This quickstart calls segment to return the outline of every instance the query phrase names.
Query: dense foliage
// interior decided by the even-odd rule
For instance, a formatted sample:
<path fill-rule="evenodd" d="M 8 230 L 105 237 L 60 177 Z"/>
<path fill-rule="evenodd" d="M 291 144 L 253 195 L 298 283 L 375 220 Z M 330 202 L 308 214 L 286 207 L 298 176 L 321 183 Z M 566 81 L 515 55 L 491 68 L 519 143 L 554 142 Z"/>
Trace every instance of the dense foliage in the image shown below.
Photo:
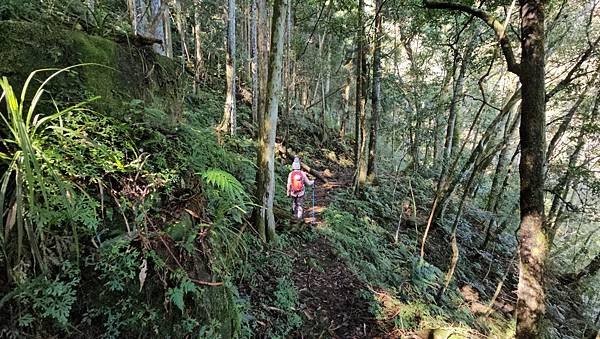
<path fill-rule="evenodd" d="M 238 42 L 232 57 L 226 53 L 227 2 L 184 0 L 163 0 L 157 14 L 153 20 L 132 20 L 129 0 L 8 0 L 0 2 L 1 43 L 6 46 L 0 53 L 0 331 L 1 337 L 126 337 L 133 336 L 188 337 L 407 336 L 514 337 L 518 278 L 519 186 L 521 81 L 509 72 L 494 32 L 478 18 L 460 13 L 427 9 L 418 1 L 292 1 L 286 19 L 276 146 L 274 208 L 278 237 L 271 243 L 261 242 L 251 211 L 256 208 L 257 138 L 262 125 L 255 113 L 254 75 L 263 71 L 261 43 L 269 40 L 270 24 L 262 21 L 267 1 L 238 1 L 236 6 Z M 599 172 L 600 2 L 588 1 L 546 1 L 546 120 L 544 178 L 545 224 L 550 243 L 544 274 L 546 289 L 546 337 L 589 338 L 598 334 L 600 311 Z M 318 182 L 317 225 L 299 225 L 291 219 L 284 187 L 291 154 L 334 183 Z M 453 1 L 482 9 L 496 17 L 518 52 L 520 16 L 517 1 Z M 221 121 L 225 99 L 225 63 L 237 57 L 237 132 L 234 137 L 215 128 Z M 376 163 L 366 186 L 352 185 L 359 176 L 357 156 L 367 135 L 376 138 Z M 164 20 L 162 44 L 142 30 Z M 253 24 L 257 24 L 259 63 L 254 64 Z M 352 295 L 336 306 L 327 297 L 338 292 Z M 361 103 L 367 120 L 360 121 Z M 150 1 L 130 1 L 138 7 Z M 384 29 L 376 30 L 379 15 Z"/>

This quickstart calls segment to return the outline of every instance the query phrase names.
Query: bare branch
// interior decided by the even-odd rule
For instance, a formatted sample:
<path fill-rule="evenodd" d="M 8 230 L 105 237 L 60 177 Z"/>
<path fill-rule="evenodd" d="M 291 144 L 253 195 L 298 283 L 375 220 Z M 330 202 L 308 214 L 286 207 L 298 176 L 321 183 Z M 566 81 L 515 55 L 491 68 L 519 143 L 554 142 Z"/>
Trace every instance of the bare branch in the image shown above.
<path fill-rule="evenodd" d="M 479 8 L 457 3 L 424 0 L 424 7 L 431 9 L 442 9 L 458 11 L 470 14 L 483 20 L 488 26 L 494 30 L 507 64 L 509 71 L 517 75 L 520 75 L 520 64 L 516 62 L 513 50 L 510 41 L 505 33 L 505 28 L 503 24 L 491 14 Z"/>
<path fill-rule="evenodd" d="M 551 91 L 546 94 L 546 103 L 555 95 L 560 91 L 567 87 L 572 81 L 578 77 L 577 73 L 581 68 L 583 64 L 593 53 L 600 42 L 600 35 L 586 50 L 580 57 L 576 64 L 573 66 L 565 78 L 558 83 Z"/>

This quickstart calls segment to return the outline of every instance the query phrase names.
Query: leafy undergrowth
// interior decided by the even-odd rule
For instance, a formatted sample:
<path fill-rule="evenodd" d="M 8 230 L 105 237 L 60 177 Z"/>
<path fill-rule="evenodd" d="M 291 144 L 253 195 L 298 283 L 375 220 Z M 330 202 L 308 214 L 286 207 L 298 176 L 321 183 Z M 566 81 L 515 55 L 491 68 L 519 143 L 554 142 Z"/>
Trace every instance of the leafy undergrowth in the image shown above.
<path fill-rule="evenodd" d="M 368 287 L 362 293 L 371 301 L 371 310 L 376 318 L 382 331 L 392 336 L 421 335 L 428 338 L 427 333 L 453 335 L 460 337 L 490 337 L 505 338 L 514 330 L 511 320 L 491 310 L 488 315 L 486 306 L 479 300 L 469 300 L 465 293 L 461 293 L 455 284 L 439 299 L 438 292 L 444 278 L 444 273 L 439 267 L 420 259 L 414 236 L 405 224 L 401 225 L 398 241 L 395 240 L 396 225 L 374 220 L 375 210 L 382 208 L 398 211 L 391 202 L 379 201 L 374 203 L 367 200 L 357 200 L 346 191 L 337 196 L 335 203 L 330 206 L 325 214 L 326 225 L 318 230 L 335 246 L 337 253 L 352 270 Z M 472 307 L 474 302 L 482 308 L 476 310 Z"/>
<path fill-rule="evenodd" d="M 175 119 L 160 105 L 146 106 L 140 99 L 121 104 L 121 112 L 111 112 L 110 116 L 82 108 L 66 112 L 36 133 L 32 131 L 27 137 L 33 147 L 27 149 L 26 144 L 2 143 L 1 150 L 8 158 L 26 153 L 40 169 L 35 176 L 26 176 L 27 172 L 16 163 L 2 160 L 0 168 L 5 174 L 2 196 L 8 211 L 24 210 L 2 228 L 0 268 L 0 337 L 51 336 L 68 337 L 81 336 L 128 337 L 152 335 L 177 338 L 192 334 L 208 337 L 230 337 L 241 331 L 241 316 L 236 287 L 232 282 L 233 272 L 245 249 L 241 235 L 251 201 L 248 192 L 254 177 L 253 161 L 244 154 L 254 154 L 254 143 L 246 139 L 224 140 L 224 145 L 219 144 L 211 126 L 220 114 L 220 96 L 209 91 L 193 97 L 183 115 Z M 50 106 L 43 96 L 44 103 L 33 112 L 44 116 Z M 0 131 L 4 140 L 10 131 L 2 127 Z"/>

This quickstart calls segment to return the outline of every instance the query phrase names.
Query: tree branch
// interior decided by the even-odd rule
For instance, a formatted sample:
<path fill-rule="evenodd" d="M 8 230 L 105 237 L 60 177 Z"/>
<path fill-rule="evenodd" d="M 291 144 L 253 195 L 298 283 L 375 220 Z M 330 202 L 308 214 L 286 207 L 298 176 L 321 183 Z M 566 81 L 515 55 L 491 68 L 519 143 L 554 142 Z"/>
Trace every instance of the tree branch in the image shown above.
<path fill-rule="evenodd" d="M 503 24 L 491 14 L 479 8 L 473 7 L 467 5 L 456 3 L 424 0 L 423 5 L 429 9 L 442 9 L 458 11 L 470 14 L 483 20 L 488 26 L 494 30 L 507 64 L 509 71 L 517 75 L 520 75 L 520 64 L 516 62 L 513 50 L 510 41 L 505 33 L 505 28 Z"/>
<path fill-rule="evenodd" d="M 600 43 L 600 36 L 594 41 L 594 42 L 590 44 L 588 48 L 580 57 L 574 66 L 570 70 L 566 77 L 559 82 L 551 91 L 546 94 L 546 103 L 555 95 L 560 91 L 565 88 L 577 77 L 576 73 L 580 70 L 582 65 L 592 54 L 596 50 L 596 46 Z"/>

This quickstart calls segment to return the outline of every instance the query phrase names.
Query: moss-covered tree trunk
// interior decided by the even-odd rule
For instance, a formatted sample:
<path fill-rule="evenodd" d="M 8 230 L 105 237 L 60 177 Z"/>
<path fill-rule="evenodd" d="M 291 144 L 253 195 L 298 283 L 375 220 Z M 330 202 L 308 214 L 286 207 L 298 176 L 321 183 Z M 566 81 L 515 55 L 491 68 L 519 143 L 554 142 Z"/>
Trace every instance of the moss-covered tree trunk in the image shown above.
<path fill-rule="evenodd" d="M 517 338 L 539 338 L 543 335 L 542 321 L 545 310 L 544 289 L 543 283 L 545 262 L 548 249 L 548 235 L 544 225 L 544 201 L 545 123 L 545 72 L 544 19 L 544 0 L 521 0 L 521 14 L 522 58 L 520 72 L 522 91 L 520 137 L 521 143 L 521 160 L 519 166 L 521 191 L 520 198 L 521 221 L 519 235 L 520 270 L 518 288 L 517 317 Z"/>
<path fill-rule="evenodd" d="M 236 125 L 236 70 L 235 66 L 236 62 L 235 57 L 236 47 L 236 7 L 235 0 L 228 0 L 228 6 L 227 13 L 228 15 L 226 57 L 226 77 L 227 87 L 226 98 L 223 117 L 218 130 L 223 132 L 227 132 L 231 135 L 235 135 Z"/>
<path fill-rule="evenodd" d="M 290 0 L 275 0 L 273 7 L 271 42 L 267 88 L 267 99 L 266 103 L 267 111 L 260 122 L 259 135 L 258 163 L 256 200 L 259 207 L 256 213 L 257 219 L 257 227 L 263 240 L 272 241 L 275 237 L 275 222 L 273 208 L 275 193 L 274 152 L 279 102 L 282 85 L 283 53 L 286 10 Z"/>

